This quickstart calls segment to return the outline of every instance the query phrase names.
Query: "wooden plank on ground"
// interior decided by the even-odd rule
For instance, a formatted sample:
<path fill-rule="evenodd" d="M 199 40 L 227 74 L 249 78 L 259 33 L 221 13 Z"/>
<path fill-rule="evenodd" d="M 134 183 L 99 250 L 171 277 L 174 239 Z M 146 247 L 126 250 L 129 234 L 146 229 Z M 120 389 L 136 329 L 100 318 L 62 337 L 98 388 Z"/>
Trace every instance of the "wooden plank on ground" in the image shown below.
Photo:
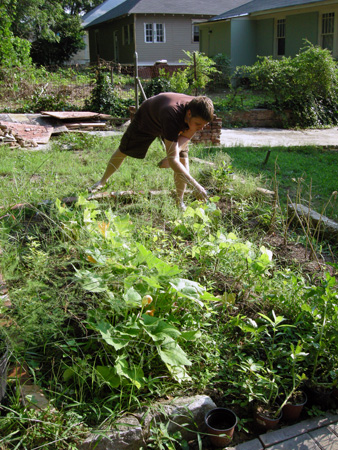
<path fill-rule="evenodd" d="M 107 120 L 111 118 L 111 116 L 109 115 L 98 113 L 87 111 L 42 111 L 41 114 L 44 115 L 48 115 L 55 118 L 62 120 L 83 120 L 96 119 L 94 118 L 100 119 Z"/>

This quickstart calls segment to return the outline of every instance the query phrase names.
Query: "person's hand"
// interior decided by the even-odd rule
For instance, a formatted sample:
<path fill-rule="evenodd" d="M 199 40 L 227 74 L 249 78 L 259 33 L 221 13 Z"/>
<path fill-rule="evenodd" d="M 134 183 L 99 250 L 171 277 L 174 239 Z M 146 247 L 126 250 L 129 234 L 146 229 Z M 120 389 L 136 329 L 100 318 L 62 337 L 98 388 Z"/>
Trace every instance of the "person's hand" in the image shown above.
<path fill-rule="evenodd" d="M 200 200 L 205 201 L 208 199 L 208 195 L 207 192 L 200 184 L 196 185 L 194 189 L 194 193 L 197 199 Z"/>
<path fill-rule="evenodd" d="M 104 184 L 101 183 L 101 181 L 96 182 L 93 186 L 90 187 L 92 188 L 89 188 L 89 192 L 92 193 L 94 193 L 100 190 L 104 187 Z"/>

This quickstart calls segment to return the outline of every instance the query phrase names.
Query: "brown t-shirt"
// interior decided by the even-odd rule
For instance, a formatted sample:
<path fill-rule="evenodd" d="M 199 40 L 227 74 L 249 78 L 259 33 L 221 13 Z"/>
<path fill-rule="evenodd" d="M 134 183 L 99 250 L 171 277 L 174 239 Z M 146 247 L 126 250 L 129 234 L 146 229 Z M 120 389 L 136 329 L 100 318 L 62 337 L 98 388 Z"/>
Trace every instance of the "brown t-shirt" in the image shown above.
<path fill-rule="evenodd" d="M 183 94 L 168 92 L 170 93 L 162 93 L 155 96 L 151 97 L 142 103 L 135 116 L 134 120 L 136 120 L 139 126 L 139 130 L 152 136 L 160 136 L 170 141 L 177 142 L 178 140 L 179 133 L 189 128 L 184 120 L 186 113 L 186 106 L 194 97 Z"/>

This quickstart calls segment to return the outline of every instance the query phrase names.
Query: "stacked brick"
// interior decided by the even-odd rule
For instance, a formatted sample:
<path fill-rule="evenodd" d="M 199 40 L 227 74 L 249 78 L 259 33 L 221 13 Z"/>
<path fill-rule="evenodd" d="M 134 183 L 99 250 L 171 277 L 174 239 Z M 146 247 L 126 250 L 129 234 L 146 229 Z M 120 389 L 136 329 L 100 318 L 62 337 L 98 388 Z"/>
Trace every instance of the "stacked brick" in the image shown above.
<path fill-rule="evenodd" d="M 8 145 L 13 148 L 20 147 L 36 147 L 38 146 L 37 142 L 33 139 L 25 139 L 21 136 L 5 125 L 0 125 L 0 145 Z"/>
<path fill-rule="evenodd" d="M 199 131 L 195 134 L 191 140 L 192 143 L 201 143 L 211 145 L 220 145 L 221 140 L 222 119 L 214 115 L 213 120 L 202 129 L 204 130 Z"/>

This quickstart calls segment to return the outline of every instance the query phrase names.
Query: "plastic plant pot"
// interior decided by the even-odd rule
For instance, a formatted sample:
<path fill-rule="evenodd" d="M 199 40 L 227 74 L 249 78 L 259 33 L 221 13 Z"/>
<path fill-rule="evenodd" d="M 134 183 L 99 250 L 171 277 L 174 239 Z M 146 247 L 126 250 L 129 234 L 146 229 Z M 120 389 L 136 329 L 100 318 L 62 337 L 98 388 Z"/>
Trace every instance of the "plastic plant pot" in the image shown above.
<path fill-rule="evenodd" d="M 235 413 L 229 409 L 225 408 L 216 408 L 211 410 L 206 414 L 205 419 L 206 428 L 210 442 L 216 447 L 220 447 L 219 448 L 227 446 L 231 440 L 233 436 L 234 430 L 237 424 L 237 417 Z"/>
<path fill-rule="evenodd" d="M 300 400 L 295 403 L 293 402 L 286 403 L 286 404 L 283 408 L 283 419 L 287 420 L 288 421 L 294 421 L 298 420 L 303 408 L 307 401 L 307 396 L 305 393 L 301 393 L 303 394 L 303 400 Z"/>

